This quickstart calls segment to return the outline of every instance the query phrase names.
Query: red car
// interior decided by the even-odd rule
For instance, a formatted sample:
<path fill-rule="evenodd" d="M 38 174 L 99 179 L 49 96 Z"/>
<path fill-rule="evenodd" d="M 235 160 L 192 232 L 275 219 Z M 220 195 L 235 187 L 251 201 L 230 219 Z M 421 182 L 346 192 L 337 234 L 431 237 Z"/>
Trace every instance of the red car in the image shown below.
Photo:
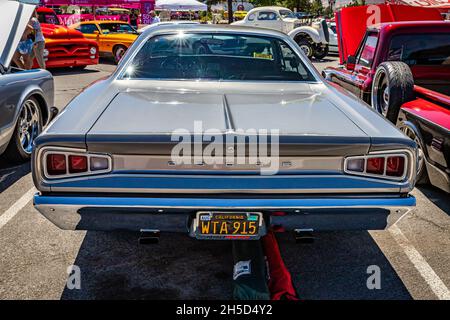
<path fill-rule="evenodd" d="M 86 39 L 81 32 L 70 29 L 62 25 L 54 11 L 49 8 L 41 7 L 37 9 L 38 16 L 45 39 L 46 68 L 70 67 L 83 68 L 89 65 L 98 64 L 99 56 L 98 44 L 95 41 Z M 35 61 L 34 66 L 39 67 Z"/>
<path fill-rule="evenodd" d="M 418 183 L 428 182 L 450 193 L 450 21 L 443 21 L 438 11 L 422 11 L 431 9 L 419 9 L 415 11 L 409 7 L 411 14 L 410 18 L 418 19 L 417 15 L 429 21 L 406 21 L 408 17 L 403 8 L 399 9 L 402 14 L 402 21 L 388 21 L 368 27 L 360 40 L 360 44 L 354 47 L 355 38 L 343 37 L 339 32 L 349 27 L 358 28 L 357 22 L 352 18 L 341 19 L 344 17 L 357 16 L 359 20 L 364 13 L 345 15 L 345 9 L 340 10 L 343 15 L 337 14 L 338 36 L 341 57 L 345 62 L 345 66 L 336 68 L 328 67 L 323 72 L 324 77 L 331 82 L 344 88 L 363 100 L 394 123 L 419 145 Z M 350 53 L 344 60 L 343 51 Z M 391 18 L 396 17 L 394 9 Z"/>

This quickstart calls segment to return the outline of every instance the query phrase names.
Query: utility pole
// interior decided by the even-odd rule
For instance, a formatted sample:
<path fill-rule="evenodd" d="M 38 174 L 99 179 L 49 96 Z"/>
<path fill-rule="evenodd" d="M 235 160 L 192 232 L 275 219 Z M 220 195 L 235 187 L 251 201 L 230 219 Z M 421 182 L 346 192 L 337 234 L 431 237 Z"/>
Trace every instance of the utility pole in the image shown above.
<path fill-rule="evenodd" d="M 228 22 L 231 24 L 233 21 L 233 11 L 232 7 L 233 1 L 231 0 L 227 0 L 228 8 Z"/>

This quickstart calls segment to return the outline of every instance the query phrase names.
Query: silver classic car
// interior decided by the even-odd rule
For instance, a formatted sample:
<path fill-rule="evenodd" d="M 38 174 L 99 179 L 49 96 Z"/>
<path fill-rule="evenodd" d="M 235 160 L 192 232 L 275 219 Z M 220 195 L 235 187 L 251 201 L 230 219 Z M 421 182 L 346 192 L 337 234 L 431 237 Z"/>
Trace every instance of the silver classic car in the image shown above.
<path fill-rule="evenodd" d="M 38 137 L 33 155 L 33 180 L 39 192 L 34 196 L 34 206 L 60 228 L 72 230 L 131 230 L 149 232 L 185 232 L 199 239 L 258 239 L 271 227 L 298 232 L 313 230 L 352 230 L 383 229 L 394 223 L 415 204 L 415 198 L 409 194 L 414 187 L 416 172 L 416 145 L 376 112 L 341 89 L 325 82 L 291 38 L 281 32 L 245 27 L 190 25 L 173 25 L 149 29 L 138 38 L 110 77 L 92 85 L 74 99 L 49 127 Z"/>
<path fill-rule="evenodd" d="M 0 1 L 0 155 L 14 162 L 18 162 L 30 159 L 34 140 L 57 111 L 53 106 L 54 90 L 53 77 L 47 70 L 22 70 L 9 66 L 27 24 L 36 6 L 10 0 Z"/>

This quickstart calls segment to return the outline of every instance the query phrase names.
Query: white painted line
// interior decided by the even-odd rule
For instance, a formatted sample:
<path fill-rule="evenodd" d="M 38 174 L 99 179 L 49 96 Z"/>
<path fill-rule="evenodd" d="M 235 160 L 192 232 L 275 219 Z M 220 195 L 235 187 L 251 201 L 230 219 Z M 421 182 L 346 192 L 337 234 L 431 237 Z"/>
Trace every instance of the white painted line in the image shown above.
<path fill-rule="evenodd" d="M 444 283 L 434 271 L 431 267 L 419 252 L 415 248 L 409 241 L 397 225 L 393 225 L 389 230 L 394 239 L 397 243 L 403 250 L 411 262 L 419 273 L 424 279 L 435 295 L 441 300 L 450 300 L 450 291 Z"/>
<path fill-rule="evenodd" d="M 4 226 L 21 210 L 27 205 L 30 200 L 32 200 L 33 196 L 37 191 L 34 187 L 28 191 L 19 199 L 6 211 L 2 214 L 0 216 L 0 229 Z"/>

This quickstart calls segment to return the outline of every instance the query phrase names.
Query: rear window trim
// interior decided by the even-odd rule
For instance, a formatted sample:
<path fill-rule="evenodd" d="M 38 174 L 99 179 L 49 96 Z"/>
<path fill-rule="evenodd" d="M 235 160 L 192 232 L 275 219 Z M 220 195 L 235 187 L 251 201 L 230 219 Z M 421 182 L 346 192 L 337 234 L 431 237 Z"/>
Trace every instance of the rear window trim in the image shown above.
<path fill-rule="evenodd" d="M 282 37 L 276 35 L 247 32 L 238 31 L 216 30 L 218 31 L 204 30 L 187 30 L 179 29 L 181 30 L 159 31 L 153 32 L 136 44 L 136 48 L 132 48 L 131 54 L 123 64 L 120 63 L 114 76 L 113 75 L 114 80 L 127 81 L 187 81 L 219 83 L 221 82 L 238 83 L 269 83 L 314 84 L 318 84 L 323 83 L 317 71 L 313 66 L 308 64 L 307 58 L 303 57 L 301 53 L 297 48 L 293 47 L 291 43 Z M 314 80 L 297 81 L 287 80 L 224 80 L 202 79 L 159 79 L 137 78 L 125 78 L 124 75 L 128 67 L 145 44 L 152 38 L 162 36 L 168 36 L 176 34 L 181 31 L 187 34 L 205 33 L 206 34 L 224 34 L 228 33 L 233 35 L 237 35 L 274 38 L 283 42 L 287 45 L 297 54 L 304 64 L 306 69 L 310 72 Z"/>

